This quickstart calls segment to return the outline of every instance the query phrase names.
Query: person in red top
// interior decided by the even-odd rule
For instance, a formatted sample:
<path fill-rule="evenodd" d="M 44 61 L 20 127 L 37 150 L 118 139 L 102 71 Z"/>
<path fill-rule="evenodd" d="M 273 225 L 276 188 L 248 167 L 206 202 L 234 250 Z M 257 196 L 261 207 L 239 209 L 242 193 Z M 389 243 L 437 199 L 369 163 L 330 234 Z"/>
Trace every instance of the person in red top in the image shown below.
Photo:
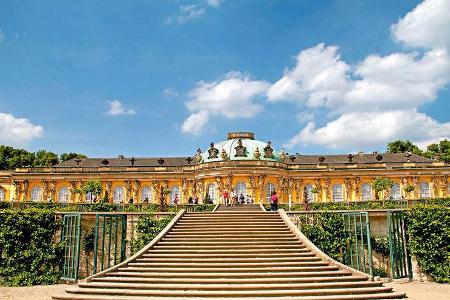
<path fill-rule="evenodd" d="M 277 191 L 273 191 L 271 195 L 271 210 L 273 211 L 277 211 L 278 207 L 278 198 L 276 192 Z"/>
<path fill-rule="evenodd" d="M 230 204 L 229 201 L 229 195 L 228 191 L 224 191 L 223 196 L 226 207 L 227 206 Z"/>

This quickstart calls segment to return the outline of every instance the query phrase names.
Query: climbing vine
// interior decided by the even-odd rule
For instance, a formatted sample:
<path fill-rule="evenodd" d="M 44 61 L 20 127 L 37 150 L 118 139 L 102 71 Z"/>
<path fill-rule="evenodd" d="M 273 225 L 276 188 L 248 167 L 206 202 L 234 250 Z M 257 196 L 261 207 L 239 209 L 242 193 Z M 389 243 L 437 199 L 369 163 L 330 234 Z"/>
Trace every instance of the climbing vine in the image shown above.
<path fill-rule="evenodd" d="M 169 224 L 171 220 L 170 218 L 156 219 L 153 217 L 149 216 L 147 217 L 143 217 L 139 219 L 137 226 L 137 234 L 136 238 L 131 241 L 131 249 L 132 253 L 134 253 L 142 248 L 151 241 Z"/>
<path fill-rule="evenodd" d="M 450 283 L 450 208 L 443 206 L 428 206 L 424 205 L 422 206 L 413 208 L 408 214 L 408 231 L 410 238 L 410 248 L 412 255 L 416 256 L 418 262 L 422 270 L 434 278 L 437 282 L 444 283 Z"/>
<path fill-rule="evenodd" d="M 12 210 L 5 210 L 0 213 L 0 284 L 12 286 L 22 286 L 42 284 L 52 284 L 56 283 L 59 277 L 59 267 L 62 262 L 62 245 L 54 241 L 54 237 L 57 229 L 60 225 L 56 220 L 54 213 L 49 210 L 29 209 L 24 211 Z"/>

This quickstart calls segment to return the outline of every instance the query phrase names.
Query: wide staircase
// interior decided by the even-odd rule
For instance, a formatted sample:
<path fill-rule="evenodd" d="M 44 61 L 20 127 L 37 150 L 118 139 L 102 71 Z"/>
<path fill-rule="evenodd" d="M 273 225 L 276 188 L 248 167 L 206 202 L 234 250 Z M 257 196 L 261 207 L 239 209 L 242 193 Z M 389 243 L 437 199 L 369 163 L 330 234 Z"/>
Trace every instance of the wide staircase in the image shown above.
<path fill-rule="evenodd" d="M 213 213 L 186 213 L 176 223 L 160 240 L 149 249 L 117 268 L 96 275 L 68 289 L 64 295 L 54 296 L 53 299 L 123 299 L 131 300 L 154 299 L 317 299 L 395 299 L 402 298 L 406 295 L 393 292 L 391 288 L 384 287 L 381 282 L 373 281 L 361 273 L 330 260 L 307 241 L 301 240 L 301 236 L 293 230 L 278 212 L 264 212 L 256 205 L 225 207 Z"/>

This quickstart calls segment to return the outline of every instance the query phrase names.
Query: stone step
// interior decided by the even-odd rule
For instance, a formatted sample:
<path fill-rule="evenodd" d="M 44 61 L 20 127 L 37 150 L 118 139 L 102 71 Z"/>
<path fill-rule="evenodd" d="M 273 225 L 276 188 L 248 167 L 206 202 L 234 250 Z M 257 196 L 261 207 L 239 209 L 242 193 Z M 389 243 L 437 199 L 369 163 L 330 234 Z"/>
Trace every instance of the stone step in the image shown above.
<path fill-rule="evenodd" d="M 351 276 L 351 272 L 343 270 L 321 271 L 315 271 L 311 270 L 291 272 L 293 271 L 277 272 L 244 272 L 222 273 L 208 272 L 198 272 L 192 273 L 180 272 L 182 273 L 171 272 L 170 275 L 164 272 L 146 272 L 132 271 L 122 271 L 108 272 L 106 276 L 121 276 L 132 277 L 155 278 L 168 278 L 166 277 L 175 278 L 220 278 L 226 280 L 234 280 L 237 278 L 292 278 L 290 277 L 306 278 L 310 277 Z"/>
<path fill-rule="evenodd" d="M 204 272 L 227 273 L 239 272 L 240 273 L 265 272 L 284 272 L 288 271 L 293 272 L 320 272 L 318 271 L 326 272 L 340 269 L 336 266 L 332 265 L 328 265 L 326 266 L 285 266 L 281 267 L 273 266 L 268 267 L 262 266 L 258 266 L 246 267 L 247 266 L 229 268 L 227 267 L 181 267 L 183 266 L 169 268 L 163 267 L 141 267 L 137 266 L 131 267 L 123 267 L 119 268 L 119 271 L 126 272 L 164 272 L 168 274 L 173 272 L 177 273 Z"/>
<path fill-rule="evenodd" d="M 193 257 L 175 258 L 167 257 L 137 258 L 134 262 L 160 262 L 187 263 L 191 262 L 206 263 L 252 263 L 277 262 L 306 262 L 321 261 L 321 258 L 316 256 L 312 255 L 308 257 L 299 257 L 291 256 L 279 257 L 281 256 L 273 257 L 262 257 L 258 258 L 250 257 L 215 257 L 211 258 L 199 257 Z"/>
<path fill-rule="evenodd" d="M 265 247 L 261 248 L 246 249 L 244 253 L 237 253 L 236 249 L 205 249 L 199 248 L 186 253 L 188 251 L 181 249 L 163 249 L 155 248 L 150 252 L 157 254 L 185 254 L 189 255 L 198 254 L 214 254 L 229 255 L 233 254 L 240 255 L 249 254 L 247 255 L 264 254 L 275 254 L 278 256 L 285 253 L 292 253 L 293 256 L 295 253 L 299 253 L 299 249 L 295 247 L 291 249 L 286 249 L 266 248 Z"/>
<path fill-rule="evenodd" d="M 262 233 L 254 234 L 250 235 L 250 234 L 243 233 L 227 234 L 205 235 L 202 233 L 193 233 L 189 234 L 179 233 L 170 233 L 165 236 L 165 238 L 171 238 L 171 237 L 175 238 L 179 237 L 194 238 L 216 238 L 214 237 L 229 238 L 233 239 L 236 238 L 250 238 L 261 237 L 268 238 L 289 237 L 294 239 L 298 239 L 297 238 L 293 233 L 288 232 L 276 234 L 267 234 L 263 232 Z"/>
<path fill-rule="evenodd" d="M 264 245 L 234 245 L 232 248 L 228 246 L 225 250 L 220 246 L 194 245 L 170 245 L 172 246 L 155 245 L 151 251 L 151 252 L 156 253 L 217 253 L 239 253 L 243 252 L 252 253 L 279 253 L 296 252 L 300 249 L 307 249 L 306 246 L 298 245 L 279 245 L 276 247 L 268 248 Z"/>
<path fill-rule="evenodd" d="M 109 288 L 105 289 L 101 288 L 86 288 L 75 287 L 67 289 L 67 292 L 72 293 L 78 293 L 116 296 L 114 295 L 141 296 L 190 297 L 270 297 L 283 295 L 284 296 L 303 296 L 340 295 L 374 293 L 387 293 L 392 291 L 392 288 L 386 287 L 368 287 L 346 288 L 309 289 L 301 290 L 302 289 L 290 290 L 283 289 L 279 290 L 242 290 L 236 291 L 232 290 L 218 291 L 196 290 L 175 290 L 153 289 L 140 290 L 134 289 Z"/>
<path fill-rule="evenodd" d="M 279 267 L 308 267 L 325 266 L 329 266 L 329 262 L 317 261 L 289 261 L 285 262 L 281 261 L 273 262 L 231 262 L 217 262 L 213 263 L 209 262 L 182 262 L 184 263 L 176 262 L 132 262 L 128 264 L 128 267 L 151 268 L 181 268 L 215 268 L 256 268 Z"/>
<path fill-rule="evenodd" d="M 77 286 L 84 288 L 104 288 L 139 289 L 152 289 L 159 290 L 157 289 L 172 290 L 223 290 L 227 291 L 232 290 L 278 290 L 282 289 L 286 290 L 301 289 L 317 289 L 340 288 L 369 287 L 378 287 L 382 285 L 382 282 L 366 281 L 356 281 L 354 282 L 331 282 L 309 283 L 290 283 L 286 284 L 280 283 L 267 283 L 263 284 L 257 283 L 248 283 L 244 284 L 239 282 L 235 283 L 209 284 L 196 284 L 166 283 L 167 284 L 159 283 L 130 283 L 108 282 L 91 282 L 87 283 L 83 282 Z"/>
<path fill-rule="evenodd" d="M 249 253 L 237 253 L 234 251 L 230 253 L 217 252 L 197 251 L 193 251 L 189 253 L 185 251 L 176 252 L 164 251 L 156 253 L 155 251 L 148 252 L 140 257 L 147 258 L 161 257 L 164 258 L 210 258 L 218 259 L 237 258 L 263 258 L 284 257 L 287 255 L 294 257 L 310 257 L 316 255 L 309 250 L 305 248 L 303 251 L 299 250 L 295 252 L 290 251 L 286 251 L 273 253 L 261 253 L 261 251 L 246 251 Z"/>
<path fill-rule="evenodd" d="M 329 300 L 361 300 L 384 299 L 400 299 L 405 297 L 405 293 L 378 293 L 376 294 L 340 295 L 329 295 L 321 296 L 317 295 L 313 296 L 294 296 L 256 297 L 238 297 L 230 298 L 229 296 L 225 297 L 188 297 L 184 296 L 183 299 L 194 300 L 225 300 L 234 299 L 257 300 Z M 53 299 L 58 300 L 111 300 L 110 295 L 92 295 L 70 294 L 53 296 Z M 181 299 L 178 297 L 152 297 L 146 296 L 145 298 L 137 296 L 126 296 L 116 295 L 113 299 L 120 300 L 170 300 Z"/>
<path fill-rule="evenodd" d="M 208 230 L 198 229 L 180 229 L 174 228 L 169 232 L 172 233 L 183 233 L 187 234 L 200 233 L 204 235 L 230 234 L 244 234 L 242 235 L 251 234 L 260 234 L 265 233 L 269 234 L 286 233 L 292 233 L 289 229 L 285 228 L 275 229 L 267 229 L 262 231 L 260 230 L 246 230 L 238 229 L 232 230 L 228 228 L 219 229 L 217 228 Z"/>
<path fill-rule="evenodd" d="M 231 239 L 228 237 L 222 237 L 218 236 L 214 237 L 199 237 L 193 236 L 195 237 L 183 236 L 176 237 L 172 236 L 167 236 L 162 239 L 162 241 L 169 241 L 173 242 L 178 241 L 228 241 Z M 243 242 L 250 241 L 271 241 L 275 242 L 294 241 L 298 242 L 298 240 L 296 240 L 292 237 L 288 236 L 289 237 L 261 237 L 255 236 L 253 237 L 237 237 L 233 238 L 233 241 L 239 241 Z"/>
<path fill-rule="evenodd" d="M 236 246 L 234 245 L 245 246 L 258 245 L 263 246 L 269 248 L 274 248 L 282 246 L 274 241 L 267 241 L 249 240 L 244 243 L 240 241 L 219 241 L 205 240 L 199 241 L 201 240 L 195 241 L 179 241 L 163 240 L 156 243 L 159 245 L 193 245 L 204 246 L 211 245 L 209 246 L 219 245 L 225 248 L 228 246 Z M 301 245 L 299 241 L 289 239 L 288 241 L 283 241 L 282 245 L 295 245 L 293 246 Z"/>
<path fill-rule="evenodd" d="M 175 283 L 180 284 L 185 283 L 208 284 L 214 283 L 218 284 L 223 283 L 228 283 L 229 281 L 222 278 L 182 278 L 142 277 L 138 278 L 134 277 L 117 277 L 110 276 L 106 277 L 93 278 L 91 282 L 121 282 L 142 283 L 146 282 L 151 283 Z M 325 277 L 285 277 L 274 278 L 270 277 L 264 278 L 265 277 L 257 278 L 240 278 L 238 282 L 242 284 L 245 283 L 270 283 L 268 284 L 277 283 L 313 283 L 326 282 L 355 281 L 366 281 L 368 278 L 356 276 L 331 276 Z"/>

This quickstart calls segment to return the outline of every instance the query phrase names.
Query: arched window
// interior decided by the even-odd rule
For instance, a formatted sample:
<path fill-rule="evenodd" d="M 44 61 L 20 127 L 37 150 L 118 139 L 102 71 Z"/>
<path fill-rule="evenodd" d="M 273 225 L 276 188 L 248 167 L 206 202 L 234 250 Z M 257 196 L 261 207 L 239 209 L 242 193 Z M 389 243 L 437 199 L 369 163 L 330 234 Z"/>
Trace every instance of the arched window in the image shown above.
<path fill-rule="evenodd" d="M 58 202 L 62 203 L 66 203 L 69 202 L 69 189 L 66 187 L 62 187 L 58 192 Z"/>
<path fill-rule="evenodd" d="M 247 195 L 246 188 L 246 184 L 242 182 L 240 182 L 236 185 L 235 192 L 238 198 L 239 196 L 240 198 L 241 193 L 245 198 Z"/>
<path fill-rule="evenodd" d="M 87 203 L 93 203 L 94 201 L 94 195 L 90 192 L 89 192 L 85 194 L 85 199 Z"/>
<path fill-rule="evenodd" d="M 336 202 L 342 202 L 343 200 L 343 189 L 342 184 L 335 184 L 333 187 L 333 201 Z"/>
<path fill-rule="evenodd" d="M 314 201 L 314 196 L 312 190 L 313 192 L 313 186 L 310 184 L 306 184 L 304 188 L 304 194 L 305 202 L 309 203 Z"/>
<path fill-rule="evenodd" d="M 216 184 L 212 183 L 207 186 L 207 191 L 209 199 L 215 203 L 216 203 L 217 197 L 217 188 Z"/>
<path fill-rule="evenodd" d="M 5 192 L 1 187 L 0 189 L 0 200 L 1 202 L 5 201 Z"/>
<path fill-rule="evenodd" d="M 269 182 L 266 186 L 266 202 L 269 203 L 270 203 L 272 192 L 276 191 L 275 190 L 275 188 L 274 184 L 270 183 Z"/>
<path fill-rule="evenodd" d="M 430 193 L 429 184 L 426 182 L 421 182 L 419 186 L 420 198 L 429 198 L 431 197 Z"/>
<path fill-rule="evenodd" d="M 178 186 L 173 186 L 171 190 L 170 196 L 170 200 L 171 204 L 179 204 L 180 202 L 180 190 Z"/>
<path fill-rule="evenodd" d="M 148 201 L 150 204 L 152 201 L 152 189 L 149 187 L 146 186 L 142 188 L 141 195 L 141 202 L 146 201 Z"/>
<path fill-rule="evenodd" d="M 362 185 L 362 200 L 365 201 L 372 200 L 372 188 L 370 184 L 366 183 Z"/>
<path fill-rule="evenodd" d="M 400 185 L 397 183 L 395 184 L 391 187 L 391 199 L 397 200 L 401 199 L 401 192 Z"/>
<path fill-rule="evenodd" d="M 117 204 L 122 203 L 123 203 L 125 195 L 124 194 L 124 188 L 122 187 L 116 187 L 113 192 L 113 202 Z"/>
<path fill-rule="evenodd" d="M 31 191 L 31 201 L 42 201 L 42 191 L 40 187 L 33 187 Z"/>

